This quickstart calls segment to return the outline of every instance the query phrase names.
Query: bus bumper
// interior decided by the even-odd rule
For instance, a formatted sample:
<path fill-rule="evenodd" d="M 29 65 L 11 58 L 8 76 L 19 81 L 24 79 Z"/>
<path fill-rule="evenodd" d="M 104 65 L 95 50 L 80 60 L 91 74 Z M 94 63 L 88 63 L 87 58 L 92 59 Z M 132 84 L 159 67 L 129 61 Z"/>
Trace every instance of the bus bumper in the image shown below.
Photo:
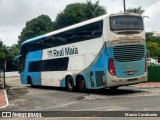
<path fill-rule="evenodd" d="M 116 76 L 112 76 L 108 71 L 107 74 L 107 87 L 122 86 L 130 85 L 144 82 L 147 82 L 148 78 L 148 75 L 146 71 L 143 75 L 134 77 L 124 78 L 117 78 Z"/>

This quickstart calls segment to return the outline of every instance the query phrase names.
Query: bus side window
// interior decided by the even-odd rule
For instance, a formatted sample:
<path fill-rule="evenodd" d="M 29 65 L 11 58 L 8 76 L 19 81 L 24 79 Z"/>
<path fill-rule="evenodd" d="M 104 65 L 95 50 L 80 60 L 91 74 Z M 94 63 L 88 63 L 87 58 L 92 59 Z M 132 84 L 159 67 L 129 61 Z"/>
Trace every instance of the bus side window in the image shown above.
<path fill-rule="evenodd" d="M 97 37 L 101 36 L 102 34 L 102 30 L 95 30 L 93 31 L 92 32 L 92 36 Z"/>

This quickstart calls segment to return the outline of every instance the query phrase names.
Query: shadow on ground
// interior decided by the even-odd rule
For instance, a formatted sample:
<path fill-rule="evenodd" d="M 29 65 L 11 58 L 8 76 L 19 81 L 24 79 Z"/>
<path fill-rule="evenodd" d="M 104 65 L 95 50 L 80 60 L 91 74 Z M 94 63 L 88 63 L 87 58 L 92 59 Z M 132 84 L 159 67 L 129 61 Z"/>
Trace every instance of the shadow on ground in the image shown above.
<path fill-rule="evenodd" d="M 104 89 L 106 88 L 102 89 L 97 89 L 91 90 L 93 89 L 88 89 L 84 92 L 80 92 L 75 90 L 76 91 L 67 91 L 66 88 L 58 87 L 41 86 L 40 86 L 33 86 L 35 87 L 31 89 L 42 89 L 49 90 L 62 91 L 68 93 L 73 93 L 71 92 L 76 93 L 92 94 L 103 95 L 112 96 L 119 95 L 117 96 L 124 95 L 133 94 L 140 93 L 144 93 L 145 91 L 141 89 L 136 89 L 133 87 L 126 87 L 128 88 L 122 87 L 121 89 L 121 87 L 118 89 L 108 89 L 110 88 L 106 89 L 108 88 Z M 27 87 L 31 88 L 30 86 Z"/>

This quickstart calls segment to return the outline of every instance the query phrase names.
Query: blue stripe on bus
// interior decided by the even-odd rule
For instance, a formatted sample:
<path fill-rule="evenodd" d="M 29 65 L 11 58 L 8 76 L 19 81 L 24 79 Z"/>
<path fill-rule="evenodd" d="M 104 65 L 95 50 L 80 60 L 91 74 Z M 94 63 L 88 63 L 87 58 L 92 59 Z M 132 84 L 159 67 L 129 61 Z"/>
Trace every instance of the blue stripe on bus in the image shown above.
<path fill-rule="evenodd" d="M 25 40 L 27 41 L 23 42 L 21 46 L 25 45 L 24 44 L 28 43 L 39 40 L 39 39 L 47 37 L 44 35 L 42 35 L 31 39 Z"/>
<path fill-rule="evenodd" d="M 37 51 L 33 52 L 27 54 L 26 59 L 25 65 L 26 63 L 24 71 L 20 73 L 22 74 L 19 74 L 24 77 L 20 77 L 24 79 L 21 79 L 22 83 L 23 84 L 27 84 L 27 76 L 29 76 L 33 79 L 32 80 L 33 85 L 41 85 L 41 72 L 28 72 L 29 62 L 38 61 L 36 60 L 41 60 L 42 58 L 42 50 Z"/>
<path fill-rule="evenodd" d="M 106 75 L 106 72 L 108 68 L 108 59 L 106 58 L 110 57 L 105 55 L 107 55 L 107 51 L 110 51 L 110 48 L 106 48 L 102 50 L 98 56 L 100 57 L 97 58 L 97 62 L 96 60 L 95 63 L 82 74 L 85 78 L 86 82 L 86 87 L 90 89 L 96 89 L 104 87 L 105 86 L 101 86 L 97 85 L 96 78 L 96 71 L 97 73 L 104 72 Z M 87 78 L 87 74 L 90 74 L 90 72 L 93 72 L 92 80 L 93 82 L 93 86 L 91 83 L 90 79 Z M 102 82 L 106 83 L 107 77 L 104 77 Z"/>

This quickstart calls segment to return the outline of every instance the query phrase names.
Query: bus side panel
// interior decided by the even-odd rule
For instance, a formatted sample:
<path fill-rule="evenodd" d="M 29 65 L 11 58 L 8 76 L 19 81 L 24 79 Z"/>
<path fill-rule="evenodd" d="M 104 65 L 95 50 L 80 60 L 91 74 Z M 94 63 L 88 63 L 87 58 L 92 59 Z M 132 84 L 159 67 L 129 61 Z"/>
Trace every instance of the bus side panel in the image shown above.
<path fill-rule="evenodd" d="M 107 37 L 108 33 L 105 32 L 109 31 L 107 29 L 107 27 L 103 27 L 103 34 L 102 38 L 99 38 L 102 40 L 98 40 L 98 41 L 95 45 L 97 46 L 92 48 L 92 49 L 96 49 L 99 50 L 95 52 L 94 56 L 93 58 L 93 54 L 91 57 L 91 53 L 88 57 L 86 54 L 85 59 L 85 60 L 87 67 L 87 68 L 83 73 L 84 78 L 85 76 L 86 83 L 86 87 L 89 89 L 96 89 L 103 88 L 107 86 L 106 83 L 107 85 L 107 78 L 106 73 L 108 69 L 108 58 L 110 54 L 110 48 L 105 45 L 107 45 L 104 41 Z M 109 18 L 105 18 L 103 22 L 103 26 L 109 26 L 108 21 L 107 23 L 108 19 Z M 97 45 L 100 45 L 98 48 Z M 99 53 L 99 54 L 96 53 L 100 52 Z"/>
<path fill-rule="evenodd" d="M 24 71 L 25 72 L 20 72 L 20 76 L 21 84 L 28 84 L 27 81 L 26 72 Z"/>
<path fill-rule="evenodd" d="M 34 69 L 38 70 L 38 68 L 35 68 L 35 67 L 38 67 L 36 66 L 29 66 L 30 61 L 31 62 L 35 62 L 41 60 L 42 56 L 42 51 L 40 50 L 38 51 L 32 52 L 27 54 L 26 59 L 25 67 L 24 72 L 21 73 L 21 78 L 22 84 L 26 84 L 27 82 L 27 77 L 31 77 L 31 78 L 33 85 L 41 85 L 41 72 L 40 71 L 36 71 L 32 72 L 34 71 L 29 71 L 29 67 L 34 67 L 34 68 Z"/>
<path fill-rule="evenodd" d="M 33 86 L 34 85 L 41 85 L 41 73 L 39 72 L 33 72 L 35 73 L 31 72 L 27 75 L 30 76 L 31 76 Z"/>
<path fill-rule="evenodd" d="M 42 85 L 58 86 L 65 87 L 65 78 L 67 75 L 71 75 L 75 81 L 76 76 L 78 75 L 82 75 L 85 77 L 83 74 L 85 71 L 89 69 L 95 58 L 98 54 L 103 46 L 103 35 L 101 38 L 97 38 L 92 40 L 88 40 L 76 43 L 59 46 L 46 49 L 43 50 L 42 60 L 53 60 L 60 59 L 68 57 L 69 59 L 68 63 L 66 63 L 67 65 L 67 69 L 63 70 L 53 70 L 49 72 L 48 71 L 44 72 L 41 73 L 42 81 Z M 73 50 L 77 49 L 77 52 L 74 52 L 70 50 L 70 53 L 67 52 L 68 48 L 72 49 Z M 75 84 L 76 86 L 76 82 L 74 82 Z M 64 64 L 63 62 L 62 66 Z M 87 81 L 86 82 L 88 85 Z"/>
<path fill-rule="evenodd" d="M 41 84 L 45 86 L 55 86 L 59 87 L 63 84 L 61 82 L 64 77 L 64 76 L 66 72 L 67 71 L 45 71 L 47 72 L 43 72 L 41 73 L 42 81 L 41 79 Z"/>
<path fill-rule="evenodd" d="M 83 72 L 83 76 L 85 77 L 86 83 L 86 87 L 89 89 L 95 89 L 102 88 L 106 87 L 107 79 L 106 72 L 108 68 L 108 59 L 107 52 L 109 51 L 108 49 L 103 47 L 103 48 L 99 54 L 97 56 L 93 62 L 92 65 L 87 68 L 87 70 Z"/>

